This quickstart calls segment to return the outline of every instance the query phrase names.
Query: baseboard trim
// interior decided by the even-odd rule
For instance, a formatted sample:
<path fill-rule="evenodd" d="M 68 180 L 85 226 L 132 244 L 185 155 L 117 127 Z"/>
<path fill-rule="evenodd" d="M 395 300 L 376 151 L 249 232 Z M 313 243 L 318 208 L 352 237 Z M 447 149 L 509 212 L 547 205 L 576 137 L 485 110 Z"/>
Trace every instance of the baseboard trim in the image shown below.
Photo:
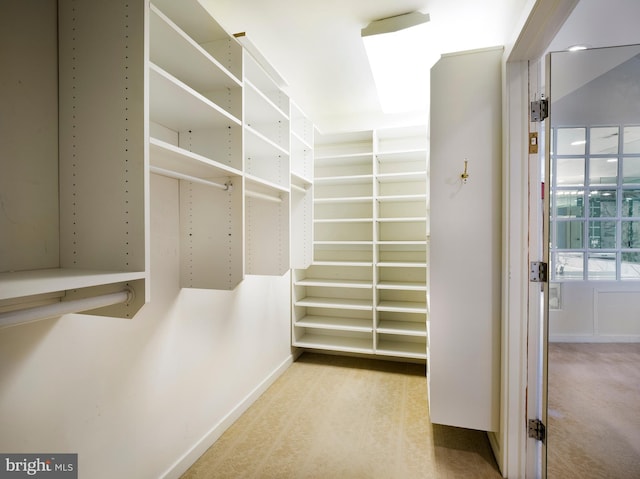
<path fill-rule="evenodd" d="M 556 342 L 573 343 L 635 343 L 640 342 L 640 335 L 601 335 L 597 336 L 591 335 L 554 335 L 549 337 L 549 342 L 552 343 Z"/>
<path fill-rule="evenodd" d="M 215 442 L 275 381 L 295 360 L 299 356 L 300 352 L 295 352 L 290 355 L 273 371 L 260 383 L 239 403 L 226 415 L 216 424 L 182 456 L 160 477 L 163 479 L 179 479 L 188 469 L 208 448 L 212 446 Z"/>

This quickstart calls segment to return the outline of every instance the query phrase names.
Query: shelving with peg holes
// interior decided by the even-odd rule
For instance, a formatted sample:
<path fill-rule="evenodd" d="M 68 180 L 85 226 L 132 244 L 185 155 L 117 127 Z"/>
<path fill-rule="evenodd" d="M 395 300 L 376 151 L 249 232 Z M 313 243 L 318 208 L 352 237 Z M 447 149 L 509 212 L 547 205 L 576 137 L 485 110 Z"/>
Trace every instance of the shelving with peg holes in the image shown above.
<path fill-rule="evenodd" d="M 147 4 L 141 1 L 85 1 L 82 8 L 67 0 L 40 3 L 36 9 L 28 2 L 5 2 L 0 9 L 0 15 L 8 20 L 0 36 L 3 45 L 12 45 L 3 51 L 5 80 L 0 99 L 6 111 L 18 112 L 0 128 L 0 193 L 2 200 L 0 225 L 0 313 L 11 313 L 67 301 L 130 291 L 127 301 L 91 310 L 91 314 L 127 318 L 132 318 L 148 299 L 148 230 L 145 219 L 148 197 L 146 178 L 147 149 L 145 136 L 147 103 L 144 97 L 146 58 L 144 34 Z"/>
<path fill-rule="evenodd" d="M 177 2 L 154 0 L 150 7 L 149 31 L 150 45 L 149 78 L 150 158 L 151 172 L 179 179 L 181 282 L 182 287 L 233 289 L 243 278 L 243 195 L 242 130 L 242 49 L 216 22 L 197 1 Z"/>

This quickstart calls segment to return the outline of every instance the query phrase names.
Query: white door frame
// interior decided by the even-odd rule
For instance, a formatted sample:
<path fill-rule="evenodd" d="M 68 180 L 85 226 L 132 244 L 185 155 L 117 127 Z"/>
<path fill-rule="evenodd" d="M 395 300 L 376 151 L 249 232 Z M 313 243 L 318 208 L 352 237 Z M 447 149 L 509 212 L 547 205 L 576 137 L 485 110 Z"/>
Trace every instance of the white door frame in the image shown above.
<path fill-rule="evenodd" d="M 543 260 L 537 251 L 542 251 L 538 238 L 541 219 L 536 208 L 529 209 L 530 198 L 540 198 L 540 189 L 530 187 L 529 177 L 533 178 L 532 185 L 539 184 L 539 157 L 528 153 L 529 137 L 529 66 L 540 61 L 550 43 L 579 0 L 527 0 L 517 39 L 505 50 L 503 124 L 503 294 L 501 429 L 497 457 L 504 476 L 510 478 L 539 478 L 544 470 L 542 447 L 527 436 L 527 418 L 535 416 L 542 406 L 539 402 L 544 393 L 539 374 L 543 360 L 538 353 L 541 339 L 536 333 L 540 318 L 539 285 L 529 286 L 528 261 Z M 533 332 L 528 326 L 534 326 Z"/>

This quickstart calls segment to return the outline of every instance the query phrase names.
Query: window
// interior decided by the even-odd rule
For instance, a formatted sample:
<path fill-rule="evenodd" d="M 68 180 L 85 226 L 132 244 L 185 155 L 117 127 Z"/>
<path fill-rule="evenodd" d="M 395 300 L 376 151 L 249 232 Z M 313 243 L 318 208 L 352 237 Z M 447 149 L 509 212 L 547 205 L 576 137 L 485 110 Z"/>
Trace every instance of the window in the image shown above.
<path fill-rule="evenodd" d="M 596 127 L 553 127 L 551 134 L 551 252 L 552 276 L 555 281 L 580 280 L 640 280 L 640 126 L 600 126 Z"/>

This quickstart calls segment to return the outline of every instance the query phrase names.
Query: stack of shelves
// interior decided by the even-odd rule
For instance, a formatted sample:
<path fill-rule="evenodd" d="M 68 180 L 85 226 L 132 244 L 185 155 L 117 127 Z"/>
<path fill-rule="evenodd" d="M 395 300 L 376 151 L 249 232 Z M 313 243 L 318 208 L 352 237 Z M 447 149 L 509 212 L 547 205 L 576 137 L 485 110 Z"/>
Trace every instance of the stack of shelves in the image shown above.
<path fill-rule="evenodd" d="M 427 286 L 427 241 L 428 229 L 427 218 L 428 190 L 425 127 L 414 128 L 381 130 L 376 132 L 376 219 L 377 233 L 376 237 L 377 339 L 377 354 L 419 358 L 426 358 L 427 352 L 426 340 L 427 308 L 426 304 Z"/>
<path fill-rule="evenodd" d="M 15 27 L 2 32 L 3 43 L 15 46 L 5 58 L 12 77 L 0 98 L 13 111 L 22 113 L 0 129 L 3 211 L 0 222 L 0 314 L 73 299 L 117 294 L 118 301 L 103 298 L 91 313 L 131 318 L 148 299 L 149 225 L 149 172 L 177 179 L 179 189 L 181 286 L 186 287 L 231 290 L 248 274 L 283 275 L 292 263 L 310 265 L 312 248 L 313 126 L 266 71 L 237 39 L 225 32 L 198 0 L 164 0 L 142 1 L 56 0 L 43 2 L 37 10 L 11 2 L 0 11 Z M 42 51 L 30 46 L 35 44 L 48 46 Z M 87 310 L 67 307 L 64 312 Z M 8 324 L 7 317 L 0 317 L 0 324 Z"/>
<path fill-rule="evenodd" d="M 143 33 L 146 15 L 145 2 L 87 0 L 78 5 L 68 0 L 38 3 L 38 9 L 28 2 L 4 2 L 0 8 L 0 16 L 7 20 L 0 36 L 3 45 L 11 45 L 2 54 L 4 78 L 0 101 L 8 114 L 0 129 L 0 194 L 2 201 L 0 226 L 0 312 L 10 312 L 129 290 L 132 294 L 125 303 L 92 310 L 92 314 L 130 318 L 141 308 L 148 296 L 148 232 L 146 224 L 147 196 L 146 176 L 147 144 L 144 136 L 147 105 L 143 95 L 134 94 L 145 90 L 146 53 Z"/>
<path fill-rule="evenodd" d="M 156 0 L 150 6 L 150 58 L 149 67 L 151 172 L 180 179 L 181 251 L 181 286 L 186 287 L 233 290 L 247 274 L 281 275 L 289 270 L 291 262 L 291 168 L 290 161 L 291 139 L 290 100 L 259 63 L 237 40 L 222 29 L 197 0 L 174 1 Z M 311 236 L 299 248 L 311 250 Z"/>
<path fill-rule="evenodd" d="M 150 51 L 149 74 L 151 172 L 180 179 L 181 286 L 186 287 L 232 289 L 244 278 L 242 240 L 243 236 L 242 131 L 242 49 L 233 40 L 196 1 L 178 2 L 156 0 L 150 7 Z"/>
<path fill-rule="evenodd" d="M 421 360 L 427 357 L 426 254 L 427 242 L 427 188 L 426 131 L 424 127 L 319 135 L 316 141 L 315 177 L 314 260 L 311 268 L 296 270 L 293 279 L 293 344 L 299 347 L 399 357 Z"/>
<path fill-rule="evenodd" d="M 244 83 L 244 163 L 245 185 L 245 270 L 246 274 L 281 275 L 290 269 L 289 201 L 290 197 L 290 142 L 289 99 L 274 81 L 245 49 L 243 59 Z"/>

